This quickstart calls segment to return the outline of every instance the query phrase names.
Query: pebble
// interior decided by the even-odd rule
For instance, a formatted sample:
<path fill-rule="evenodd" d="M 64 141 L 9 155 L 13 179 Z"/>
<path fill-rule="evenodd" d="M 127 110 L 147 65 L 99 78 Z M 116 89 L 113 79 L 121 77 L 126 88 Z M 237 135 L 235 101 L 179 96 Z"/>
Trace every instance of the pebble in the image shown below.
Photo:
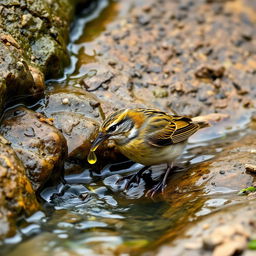
<path fill-rule="evenodd" d="M 150 20 L 151 20 L 150 16 L 145 14 L 146 15 L 141 15 L 138 17 L 138 21 L 141 25 L 145 25 L 149 24 Z"/>
<path fill-rule="evenodd" d="M 114 66 L 118 63 L 117 62 L 113 60 L 109 60 L 108 63 L 110 66 Z"/>
<path fill-rule="evenodd" d="M 253 172 L 251 173 L 256 173 L 256 165 L 250 164 L 245 164 L 245 167 L 246 171 Z"/>
<path fill-rule="evenodd" d="M 67 98 L 63 98 L 62 100 L 62 104 L 67 105 L 71 104 L 70 103 L 69 99 Z"/>
<path fill-rule="evenodd" d="M 34 128 L 30 127 L 29 127 L 25 130 L 24 134 L 25 136 L 30 137 L 34 137 L 35 135 L 35 133 Z"/>

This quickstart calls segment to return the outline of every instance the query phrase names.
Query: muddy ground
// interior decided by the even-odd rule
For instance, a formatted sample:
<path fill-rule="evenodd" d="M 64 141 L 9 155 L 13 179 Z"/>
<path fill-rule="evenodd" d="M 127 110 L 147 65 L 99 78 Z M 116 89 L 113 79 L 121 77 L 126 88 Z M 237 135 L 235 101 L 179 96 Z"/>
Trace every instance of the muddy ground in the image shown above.
<path fill-rule="evenodd" d="M 171 178 L 165 195 L 166 202 L 177 202 L 170 211 L 170 215 L 182 205 L 196 197 L 198 190 L 204 195 L 224 192 L 217 188 L 225 188 L 236 192 L 243 188 L 254 185 L 254 174 L 246 171 L 246 164 L 255 165 L 255 123 L 256 73 L 256 5 L 254 1 L 239 0 L 229 1 L 171 1 L 122 0 L 113 4 L 106 16 L 111 16 L 111 21 L 106 20 L 105 31 L 94 36 L 85 28 L 83 36 L 73 41 L 76 54 L 75 68 L 66 80 L 49 82 L 43 98 L 28 111 L 24 106 L 9 110 L 5 113 L 0 130 L 2 135 L 9 140 L 11 146 L 22 161 L 35 190 L 42 188 L 45 182 L 55 171 L 59 176 L 63 170 L 67 173 L 77 172 L 77 165 L 81 163 L 85 164 L 88 151 L 100 123 L 106 115 L 117 109 L 128 107 L 154 107 L 168 112 L 192 116 L 205 115 L 213 113 L 225 114 L 225 118 L 215 121 L 209 129 L 202 130 L 199 136 L 206 138 L 219 133 L 226 137 L 230 137 L 220 151 L 216 150 L 214 159 L 193 165 L 187 173 L 175 175 Z M 256 238 L 252 228 L 255 224 L 254 212 L 255 204 L 252 196 L 244 196 L 236 200 L 236 206 L 229 205 L 218 213 L 196 219 L 181 229 L 183 234 L 177 234 L 177 228 L 158 239 L 151 249 L 161 255 L 167 255 L 171 251 L 177 255 L 233 255 L 238 252 L 248 256 L 250 252 L 246 250 L 248 241 Z M 111 143 L 106 143 L 97 153 L 100 160 L 96 170 L 107 162 L 113 162 L 118 154 Z M 31 89 L 36 82 L 29 72 L 29 67 L 22 63 L 21 74 L 28 77 L 30 82 L 25 84 Z M 188 220 L 189 216 L 194 216 L 196 207 L 206 202 L 203 195 L 189 212 L 184 213 L 184 220 Z M 40 71 L 51 78 L 55 70 L 40 69 L 40 63 L 36 63 Z M 53 61 L 49 57 L 49 63 L 61 71 L 61 61 Z M 4 48 L 16 46 L 4 39 Z M 141 253 L 151 256 L 150 249 L 142 248 Z M 230 227 L 230 212 L 237 225 Z M 232 132 L 242 130 L 238 137 L 232 135 Z M 40 78 L 41 90 L 44 86 L 44 79 Z M 65 43 L 61 44 L 61 51 L 65 51 Z M 67 37 L 67 29 L 63 32 L 63 38 Z M 154 249 L 164 243 L 165 247 Z M 225 225 L 222 232 L 220 226 Z M 131 248 L 129 253 L 135 253 Z M 224 238 L 218 234 L 223 233 Z"/>

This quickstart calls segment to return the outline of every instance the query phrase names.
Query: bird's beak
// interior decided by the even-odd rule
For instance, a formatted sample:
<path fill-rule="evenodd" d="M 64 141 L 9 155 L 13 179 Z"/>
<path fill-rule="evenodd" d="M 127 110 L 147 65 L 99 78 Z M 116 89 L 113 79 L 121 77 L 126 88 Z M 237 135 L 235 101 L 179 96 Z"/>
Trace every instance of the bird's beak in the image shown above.
<path fill-rule="evenodd" d="M 93 141 L 90 151 L 96 151 L 96 150 L 98 147 L 99 146 L 106 140 L 111 136 L 109 134 L 105 134 L 101 132 L 100 132 L 94 141 Z"/>

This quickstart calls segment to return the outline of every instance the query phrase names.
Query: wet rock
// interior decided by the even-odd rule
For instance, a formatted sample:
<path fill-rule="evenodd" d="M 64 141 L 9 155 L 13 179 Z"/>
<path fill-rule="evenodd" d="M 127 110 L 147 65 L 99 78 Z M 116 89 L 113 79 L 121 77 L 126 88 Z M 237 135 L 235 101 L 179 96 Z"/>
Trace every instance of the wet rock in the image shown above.
<path fill-rule="evenodd" d="M 255 229 L 254 229 L 256 221 L 255 214 L 256 206 L 255 202 L 251 201 L 245 205 L 229 207 L 229 208 L 222 212 L 216 213 L 198 222 L 196 226 L 190 227 L 185 234 L 185 238 L 179 238 L 174 241 L 175 247 L 171 246 L 163 246 L 156 255 L 162 256 L 169 255 L 171 250 L 173 256 L 180 255 L 188 256 L 191 255 L 198 256 L 196 255 L 227 256 L 231 256 L 239 254 L 244 255 L 250 255 L 251 251 L 246 248 L 248 248 L 247 244 L 250 239 L 254 239 L 255 235 Z M 187 246 L 191 244 L 196 245 L 192 248 Z"/>
<path fill-rule="evenodd" d="M 168 91 L 164 89 L 160 89 L 153 91 L 153 93 L 156 98 L 163 98 L 168 97 Z"/>
<path fill-rule="evenodd" d="M 86 90 L 91 92 L 96 90 L 100 88 L 103 84 L 107 83 L 112 79 L 114 75 L 111 72 L 107 71 L 107 72 L 99 74 L 89 78 L 86 78 L 84 81 L 84 85 L 86 89 Z"/>
<path fill-rule="evenodd" d="M 23 51 L 27 54 L 29 62 L 33 62 L 46 76 L 51 75 L 56 75 L 61 74 L 64 65 L 68 63 L 68 56 L 66 50 L 66 44 L 67 42 L 69 25 L 71 21 L 74 10 L 74 7 L 69 0 L 60 0 L 58 1 L 46 1 L 20 2 L 4 1 L 1 5 L 1 17 L 2 31 L 15 38 Z"/>
<path fill-rule="evenodd" d="M 195 76 L 198 78 L 208 78 L 214 80 L 218 78 L 219 78 L 223 77 L 225 70 L 225 68 L 223 67 L 216 68 L 204 66 L 200 68 L 195 72 Z"/>
<path fill-rule="evenodd" d="M 0 3 L 0 74 L 1 78 L 0 83 L 0 110 L 2 110 L 6 97 L 13 99 L 13 94 L 17 98 L 20 94 L 24 97 L 31 96 L 32 98 L 42 95 L 44 88 L 44 81 L 45 77 L 54 77 L 61 75 L 65 66 L 69 63 L 69 57 L 66 48 L 68 38 L 69 26 L 73 16 L 75 4 L 80 1 L 63 0 L 53 1 L 13 1 L 5 0 Z"/>
<path fill-rule="evenodd" d="M 254 164 L 245 164 L 245 168 L 248 172 L 255 173 L 256 173 L 256 165 Z"/>
<path fill-rule="evenodd" d="M 114 105 L 110 102 L 101 100 L 91 93 L 79 88 L 67 87 L 64 89 L 60 88 L 48 93 L 44 101 L 41 101 L 41 106 L 36 110 L 39 112 L 44 114 L 52 124 L 60 130 L 64 136 L 67 142 L 68 153 L 66 161 L 78 160 L 87 163 L 87 156 L 92 142 L 97 134 L 100 125 L 105 117 L 105 113 L 103 111 L 103 109 L 111 111 Z M 100 146 L 96 153 L 98 160 L 97 164 L 101 165 L 110 159 L 114 162 L 120 156 L 114 147 L 113 142 L 108 141 L 101 146 Z M 65 172 L 71 172 L 78 170 L 77 164 L 74 168 L 65 168 Z M 66 170 L 68 169 L 72 169 L 72 171 Z M 29 136 L 32 132 L 30 130 Z"/>
<path fill-rule="evenodd" d="M 48 124 L 45 117 L 40 114 L 34 112 L 23 107 L 18 107 L 7 112 L 1 125 L 0 132 L 4 137 L 10 141 L 12 147 L 26 168 L 26 175 L 30 180 L 35 191 L 42 187 L 50 178 L 55 178 L 60 176 L 63 165 L 63 161 L 67 150 L 66 141 L 62 134 L 54 127 Z"/>
<path fill-rule="evenodd" d="M 179 187 L 181 191 L 185 184 L 196 184 L 196 186 L 203 186 L 204 190 L 208 193 L 216 193 L 213 191 L 218 191 L 218 189 L 224 188 L 229 189 L 232 191 L 238 191 L 243 188 L 253 185 L 254 180 L 254 176 L 246 173 L 244 165 L 247 164 L 253 164 L 256 160 L 256 156 L 254 152 L 255 145 L 256 141 L 252 139 L 254 135 L 253 134 L 245 137 L 241 140 L 229 146 L 214 159 L 203 163 L 195 167 L 198 171 L 194 172 L 193 167 L 186 175 L 186 179 L 182 181 L 179 181 Z M 177 183 L 170 182 L 170 185 L 168 189 L 168 194 L 172 197 L 171 193 L 173 193 Z M 207 174 L 207 179 L 202 178 L 204 174 Z"/>
<path fill-rule="evenodd" d="M 40 208 L 36 198 L 30 182 L 26 176 L 24 167 L 22 162 L 20 161 L 15 152 L 10 146 L 10 143 L 2 137 L 0 137 L 0 239 L 10 236 L 14 236 L 16 229 L 16 218 L 24 214 L 29 215 L 31 214 Z"/>
<path fill-rule="evenodd" d="M 44 84 L 40 83 L 36 83 L 32 75 L 26 62 L 23 58 L 20 50 L 15 47 L 11 44 L 7 45 L 9 41 L 5 38 L 4 43 L 0 41 L 0 74 L 1 78 L 0 83 L 1 92 L 0 97 L 1 98 L 0 103 L 0 109 L 1 111 L 6 100 L 6 98 L 10 98 L 11 100 L 15 100 L 15 96 L 17 99 L 20 95 L 24 97 L 27 96 L 31 96 L 36 97 L 40 96 L 43 92 Z M 9 37 L 8 40 L 12 40 Z M 1 33 L 0 38 L 1 40 Z"/>
<path fill-rule="evenodd" d="M 140 14 L 137 18 L 139 23 L 142 25 L 146 25 L 150 23 L 151 17 L 149 15 L 145 14 L 141 15 Z"/>
<path fill-rule="evenodd" d="M 236 254 L 237 253 L 241 253 L 247 246 L 247 241 L 249 237 L 249 234 L 243 226 L 239 224 L 234 224 L 236 225 L 226 225 L 220 226 L 216 228 L 207 236 L 205 235 L 203 238 L 203 246 L 207 249 L 214 250 L 212 255 L 215 256 L 231 256 Z"/>
<path fill-rule="evenodd" d="M 102 120 L 103 116 L 102 117 L 103 112 L 101 108 L 100 102 L 95 96 L 90 93 L 80 89 L 70 88 L 60 89 L 48 94 L 44 103 L 40 109 L 37 109 L 46 116 L 53 119 L 54 126 L 61 130 L 67 141 L 68 151 L 68 157 L 86 159 L 91 143 L 95 136 L 99 125 Z"/>

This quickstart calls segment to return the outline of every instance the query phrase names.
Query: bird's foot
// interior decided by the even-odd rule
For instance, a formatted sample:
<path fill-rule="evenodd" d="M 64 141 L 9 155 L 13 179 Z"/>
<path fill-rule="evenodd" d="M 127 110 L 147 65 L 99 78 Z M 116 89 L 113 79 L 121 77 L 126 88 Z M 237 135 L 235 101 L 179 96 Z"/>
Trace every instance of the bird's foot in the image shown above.
<path fill-rule="evenodd" d="M 164 191 L 164 190 L 167 185 L 167 179 L 170 172 L 173 168 L 172 165 L 168 165 L 166 172 L 161 179 L 152 189 L 148 190 L 146 194 L 145 195 L 146 197 L 150 197 L 153 198 L 156 193 L 161 191 L 162 195 Z"/>
<path fill-rule="evenodd" d="M 154 186 L 154 187 L 147 191 L 148 192 L 144 195 L 147 197 L 151 197 L 152 198 L 154 197 L 156 193 L 161 192 L 163 195 L 164 190 L 167 185 L 162 179 L 160 182 L 159 182 L 155 185 Z"/>

